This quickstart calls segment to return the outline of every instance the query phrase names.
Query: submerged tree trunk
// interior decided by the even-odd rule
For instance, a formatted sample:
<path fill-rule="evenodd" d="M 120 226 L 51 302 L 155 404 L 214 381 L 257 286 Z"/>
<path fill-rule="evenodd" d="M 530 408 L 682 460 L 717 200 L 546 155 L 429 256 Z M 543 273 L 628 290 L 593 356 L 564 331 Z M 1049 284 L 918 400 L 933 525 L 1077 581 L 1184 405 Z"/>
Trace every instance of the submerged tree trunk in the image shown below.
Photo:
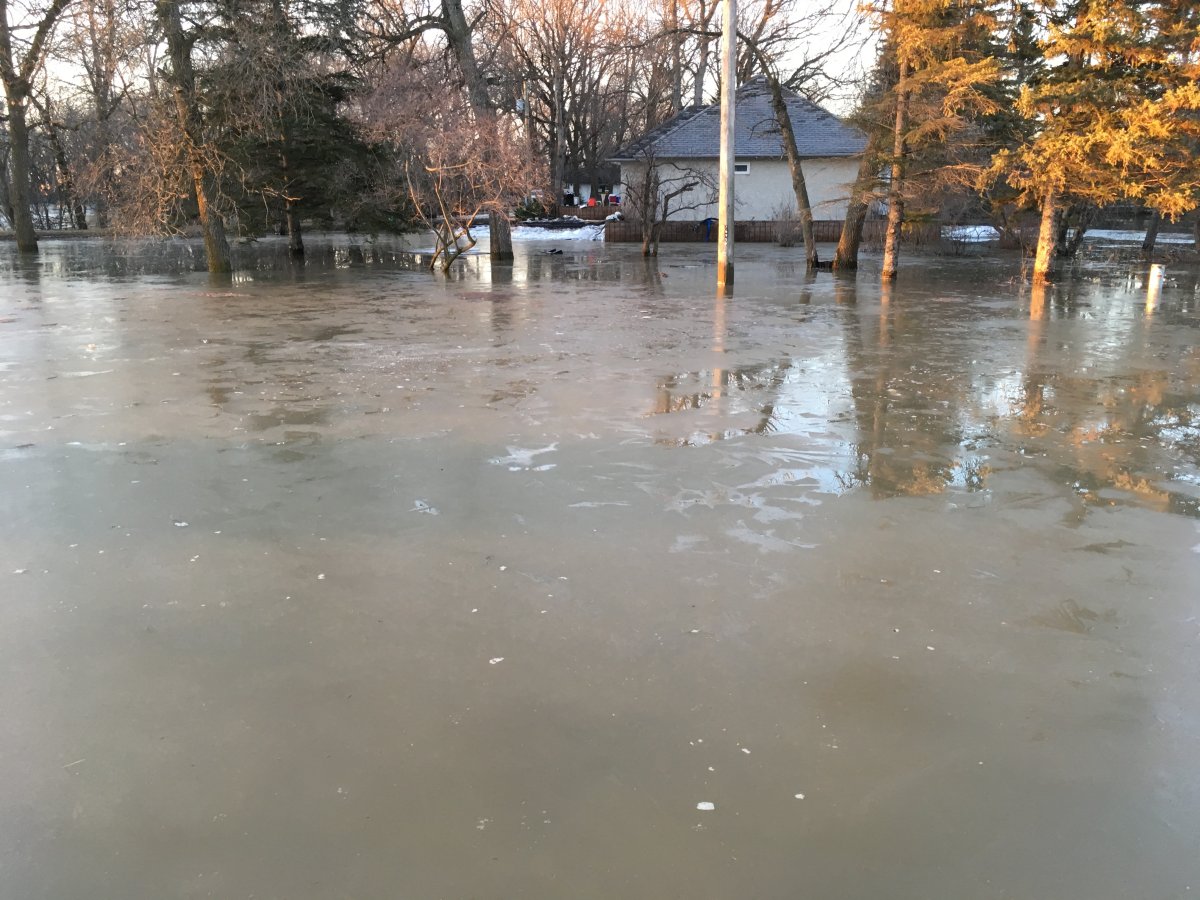
<path fill-rule="evenodd" d="M 96 227 L 103 229 L 109 227 L 108 204 L 104 189 L 99 191 L 94 193 L 93 207 L 94 211 L 94 219 Z M 109 155 L 109 149 L 112 144 L 107 120 L 103 120 L 98 123 L 98 143 L 101 149 L 99 156 L 104 162 L 106 172 L 111 172 L 111 161 Z"/>
<path fill-rule="evenodd" d="M 0 0 L 0 79 L 3 83 L 9 123 L 11 180 L 9 193 L 10 215 L 18 251 L 36 253 L 38 249 L 31 211 L 32 187 L 30 180 L 31 164 L 27 118 L 27 106 L 35 73 L 45 60 L 46 49 L 52 30 L 71 0 L 52 0 L 44 9 L 35 26 L 20 26 L 18 46 L 14 48 L 14 29 L 10 26 L 8 0 Z"/>
<path fill-rule="evenodd" d="M 1148 223 L 1142 246 L 1142 252 L 1144 256 L 1149 257 L 1153 254 L 1161 222 L 1161 214 L 1158 210 L 1154 210 Z"/>
<path fill-rule="evenodd" d="M 472 32 L 463 10 L 462 0 L 442 0 L 442 13 L 443 27 L 449 44 L 464 80 L 472 110 L 478 117 L 494 111 L 488 91 L 486 79 L 479 68 L 472 45 Z M 505 262 L 514 259 L 507 211 L 499 205 L 488 209 L 490 238 L 489 243 L 489 255 L 492 260 Z M 529 103 L 526 95 L 526 111 L 528 117 Z"/>
<path fill-rule="evenodd" d="M 1053 264 L 1057 241 L 1056 218 L 1058 214 L 1060 201 L 1056 190 L 1050 188 L 1044 198 L 1033 275 L 1033 281 L 1035 285 L 1046 283 Z"/>
<path fill-rule="evenodd" d="M 158 0 L 158 12 L 163 25 L 171 64 L 170 74 L 178 124 L 184 140 L 187 162 L 198 209 L 205 247 L 208 269 L 211 273 L 226 273 L 232 271 L 232 260 L 222 218 L 214 203 L 215 195 L 202 153 L 202 138 L 195 75 L 191 54 L 193 41 L 183 32 L 179 0 Z"/>
<path fill-rule="evenodd" d="M 25 253 L 38 253 L 38 244 L 31 209 L 32 200 L 30 171 L 31 167 L 26 100 L 23 96 L 15 97 L 10 93 L 8 107 L 9 129 L 11 142 L 10 149 L 10 194 L 12 224 L 18 251 Z"/>
<path fill-rule="evenodd" d="M 903 163 L 906 150 L 905 131 L 907 127 L 908 89 L 907 79 L 908 71 L 907 62 L 901 61 L 896 91 L 896 104 L 888 215 L 881 277 L 885 281 L 894 280 L 898 270 L 898 247 L 904 212 L 903 185 Z"/>
<path fill-rule="evenodd" d="M 288 238 L 288 250 L 291 257 L 302 258 L 305 254 L 302 230 L 302 223 L 293 203 L 290 199 L 286 201 L 286 222 Z"/>
<path fill-rule="evenodd" d="M 551 165 L 552 199 L 557 211 L 563 199 L 566 162 L 566 121 L 564 103 L 565 79 L 561 74 L 555 79 L 554 118 L 554 147 Z"/>
<path fill-rule="evenodd" d="M 1055 219 L 1054 223 L 1055 235 L 1055 255 L 1062 258 L 1065 254 L 1065 249 L 1069 233 L 1069 222 L 1070 206 L 1064 208 L 1060 206 L 1055 212 Z"/>
<path fill-rule="evenodd" d="M 215 274 L 232 272 L 232 259 L 223 221 L 218 211 L 213 207 L 211 194 L 208 183 L 208 174 L 194 149 L 189 154 L 192 158 L 190 164 L 191 172 L 206 253 L 208 271 Z"/>
<path fill-rule="evenodd" d="M 289 255 L 295 259 L 302 259 L 305 254 L 302 223 L 297 203 L 304 198 L 295 195 L 291 168 L 291 162 L 294 145 L 294 132 L 289 117 L 291 112 L 289 104 L 275 109 L 275 114 L 278 118 L 279 140 L 279 160 Z M 281 48 L 288 48 L 294 37 L 282 0 L 272 0 L 271 5 L 274 32 Z"/>
<path fill-rule="evenodd" d="M 641 253 L 643 257 L 649 257 L 656 254 L 656 249 L 657 245 L 654 224 L 647 220 L 643 220 L 642 225 L 642 232 Z"/>
<path fill-rule="evenodd" d="M 1068 207 L 1061 215 L 1061 226 L 1056 250 L 1058 257 L 1066 259 L 1073 259 L 1078 253 L 1095 213 L 1094 207 L 1080 204 Z"/>
<path fill-rule="evenodd" d="M 0 148 L 0 204 L 5 220 L 10 226 L 15 218 L 10 197 L 9 162 L 7 147 Z"/>
<path fill-rule="evenodd" d="M 493 262 L 508 262 L 514 259 L 511 228 L 507 211 L 499 206 L 488 209 L 490 234 L 489 249 L 489 256 Z"/>
<path fill-rule="evenodd" d="M 64 145 L 60 133 L 61 124 L 56 123 L 52 120 L 48 103 L 40 103 L 31 97 L 43 120 L 46 136 L 49 142 L 58 175 L 60 192 L 70 214 L 72 227 L 76 230 L 87 230 L 86 210 L 78 195 Z M 62 207 L 60 203 L 60 219 Z"/>
<path fill-rule="evenodd" d="M 767 78 L 771 93 L 771 102 L 788 164 L 797 208 L 800 217 L 801 229 L 805 250 L 807 268 L 811 270 L 818 266 L 818 257 L 814 233 L 812 212 L 806 182 L 790 116 L 779 79 L 772 72 Z"/>
<path fill-rule="evenodd" d="M 869 208 L 870 187 L 876 177 L 875 159 L 878 140 L 876 136 L 872 135 L 865 150 L 858 169 L 833 261 L 833 269 L 838 270 L 855 270 L 858 266 L 858 259 L 863 231 Z"/>

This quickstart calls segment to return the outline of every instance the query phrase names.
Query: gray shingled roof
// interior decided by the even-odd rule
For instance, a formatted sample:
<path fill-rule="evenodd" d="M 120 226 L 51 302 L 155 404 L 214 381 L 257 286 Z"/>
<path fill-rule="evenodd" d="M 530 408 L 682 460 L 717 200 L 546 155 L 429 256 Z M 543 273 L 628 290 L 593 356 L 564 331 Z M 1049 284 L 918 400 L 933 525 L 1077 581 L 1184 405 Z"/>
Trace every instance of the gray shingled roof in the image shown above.
<path fill-rule="evenodd" d="M 719 156 L 720 138 L 720 111 L 718 103 L 710 106 L 689 107 L 620 150 L 612 159 L 616 161 L 631 161 L 651 155 L 657 158 L 714 158 Z M 866 136 L 816 104 L 791 92 L 784 91 L 800 157 L 852 157 L 863 153 L 867 142 Z M 736 93 L 735 134 L 735 156 L 739 159 L 778 159 L 784 156 L 781 138 L 770 102 L 770 92 L 765 79 L 759 76 L 739 88 Z"/>

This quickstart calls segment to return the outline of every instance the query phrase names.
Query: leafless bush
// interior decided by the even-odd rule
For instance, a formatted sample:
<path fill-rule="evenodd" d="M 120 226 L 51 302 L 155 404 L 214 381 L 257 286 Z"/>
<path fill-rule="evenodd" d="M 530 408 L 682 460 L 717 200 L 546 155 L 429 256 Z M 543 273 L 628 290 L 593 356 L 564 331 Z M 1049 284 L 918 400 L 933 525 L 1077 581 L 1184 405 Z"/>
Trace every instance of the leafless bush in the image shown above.
<path fill-rule="evenodd" d="M 364 99 L 362 110 L 365 128 L 374 138 L 387 140 L 397 149 L 403 170 L 399 182 L 404 185 L 420 219 L 435 233 L 435 251 L 429 267 L 448 271 L 453 262 L 477 243 L 470 229 L 484 210 L 508 209 L 546 183 L 544 166 L 530 150 L 528 142 L 508 116 L 474 110 L 462 95 L 447 93 L 434 65 L 405 65 L 392 67 L 381 74 L 371 95 Z"/>
<path fill-rule="evenodd" d="M 795 247 L 802 237 L 802 223 L 794 204 L 782 202 L 772 209 L 772 214 L 775 224 L 775 241 L 778 246 L 788 248 Z"/>

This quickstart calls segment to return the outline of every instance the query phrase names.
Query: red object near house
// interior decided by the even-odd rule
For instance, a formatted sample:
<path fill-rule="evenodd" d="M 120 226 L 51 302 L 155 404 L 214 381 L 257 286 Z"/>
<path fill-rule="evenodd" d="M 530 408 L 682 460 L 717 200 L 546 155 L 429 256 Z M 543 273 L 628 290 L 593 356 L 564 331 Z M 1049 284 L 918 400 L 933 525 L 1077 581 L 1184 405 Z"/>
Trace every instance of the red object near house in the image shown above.
<path fill-rule="evenodd" d="M 597 206 L 596 198 L 593 196 L 589 198 L 587 203 L 588 207 L 593 207 Z"/>

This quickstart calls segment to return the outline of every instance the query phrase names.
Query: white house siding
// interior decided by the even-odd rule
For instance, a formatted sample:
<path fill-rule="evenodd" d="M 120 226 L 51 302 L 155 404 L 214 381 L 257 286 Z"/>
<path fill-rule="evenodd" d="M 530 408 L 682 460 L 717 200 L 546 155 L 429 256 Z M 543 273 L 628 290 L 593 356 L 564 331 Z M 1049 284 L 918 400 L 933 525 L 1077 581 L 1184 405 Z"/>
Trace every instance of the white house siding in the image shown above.
<path fill-rule="evenodd" d="M 749 172 L 734 177 L 736 220 L 775 220 L 777 209 L 784 204 L 795 207 L 789 168 L 785 160 L 750 160 L 736 160 L 749 166 Z M 815 219 L 841 220 L 845 217 L 849 195 L 857 174 L 858 158 L 835 158 L 805 159 L 803 165 L 810 201 Z M 694 173 L 706 173 L 714 186 L 717 182 L 717 159 L 665 160 L 659 162 L 660 177 L 665 181 Z M 699 188 L 673 201 L 673 208 L 699 203 L 697 208 L 670 214 L 672 220 L 700 220 L 718 217 L 717 203 L 702 203 L 709 192 L 709 188 Z M 630 194 L 629 184 L 638 184 L 645 170 L 644 162 L 621 163 L 621 193 L 624 198 Z"/>

